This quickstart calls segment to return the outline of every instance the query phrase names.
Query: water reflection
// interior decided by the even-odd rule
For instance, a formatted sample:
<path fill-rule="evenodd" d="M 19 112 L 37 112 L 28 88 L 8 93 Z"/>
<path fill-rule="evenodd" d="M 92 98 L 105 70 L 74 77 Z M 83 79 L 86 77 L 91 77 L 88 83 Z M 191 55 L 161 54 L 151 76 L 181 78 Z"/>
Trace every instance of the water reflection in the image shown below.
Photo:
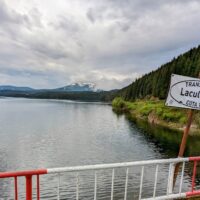
<path fill-rule="evenodd" d="M 182 131 L 175 130 L 169 129 L 169 128 L 154 124 L 151 124 L 143 120 L 134 118 L 134 117 L 127 114 L 126 117 L 131 127 L 138 129 L 138 131 L 144 135 L 148 143 L 152 144 L 152 143 L 156 145 L 156 149 L 161 153 L 166 153 L 164 154 L 168 157 L 177 157 L 178 152 L 179 150 L 179 146 L 181 142 L 182 136 Z M 188 141 L 186 147 L 185 154 L 186 158 L 188 156 L 199 156 L 200 150 L 200 135 L 192 135 L 188 137 Z M 115 113 L 119 116 L 123 114 Z"/>

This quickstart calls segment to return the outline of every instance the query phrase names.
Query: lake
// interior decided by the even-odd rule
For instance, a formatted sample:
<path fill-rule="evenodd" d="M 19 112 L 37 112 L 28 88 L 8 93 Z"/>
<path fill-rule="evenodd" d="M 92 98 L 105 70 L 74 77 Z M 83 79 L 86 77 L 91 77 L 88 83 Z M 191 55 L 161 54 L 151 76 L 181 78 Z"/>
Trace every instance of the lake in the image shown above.
<path fill-rule="evenodd" d="M 30 169 L 59 167 L 106 163 L 123 162 L 141 160 L 158 159 L 171 157 L 173 155 L 168 153 L 153 139 L 149 138 L 143 130 L 135 123 L 126 118 L 124 115 L 118 115 L 112 111 L 112 106 L 102 103 L 94 103 L 78 102 L 63 100 L 46 100 L 7 98 L 0 98 L 0 171 L 8 171 Z M 43 177 L 41 185 L 41 195 L 43 199 L 56 199 L 56 192 L 54 189 L 56 186 L 56 181 L 53 176 Z M 74 179 L 74 175 L 70 175 L 70 180 L 64 175 L 63 183 L 68 188 L 61 190 L 61 195 L 62 199 L 71 199 L 75 198 L 74 187 L 73 183 Z M 106 174 L 104 172 L 99 178 L 99 188 L 98 199 L 108 199 L 109 193 L 108 187 L 109 183 L 106 178 Z M 13 197 L 11 184 L 13 180 L 0 180 L 0 197 L 7 199 Z M 131 198 L 132 193 L 138 189 L 138 185 L 133 189 L 139 179 L 129 183 L 129 193 L 128 198 Z M 119 187 L 124 187 L 119 184 L 117 193 L 114 199 L 122 199 L 123 192 Z M 87 195 L 84 191 L 80 195 L 80 199 L 92 199 L 87 191 Z M 166 165 L 160 172 L 162 176 L 166 175 L 168 169 Z M 92 175 L 86 179 L 87 184 L 91 183 Z M 187 175 L 184 188 L 187 188 L 189 176 Z M 20 199 L 24 199 L 23 190 L 21 187 Z M 148 178 L 153 185 L 153 174 Z M 125 177 L 123 172 L 119 172 L 119 176 Z M 91 191 L 90 185 L 86 188 Z M 132 176 L 131 180 L 137 177 Z M 106 182 L 106 187 L 102 185 Z M 145 191 L 148 193 L 153 191 Z"/>

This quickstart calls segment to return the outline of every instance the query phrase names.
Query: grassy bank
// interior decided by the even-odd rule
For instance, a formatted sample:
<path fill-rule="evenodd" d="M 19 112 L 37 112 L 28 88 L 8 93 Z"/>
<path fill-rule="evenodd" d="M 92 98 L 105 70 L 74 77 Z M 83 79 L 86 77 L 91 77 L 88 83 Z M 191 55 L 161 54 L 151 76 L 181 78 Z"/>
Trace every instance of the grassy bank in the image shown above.
<path fill-rule="evenodd" d="M 121 112 L 128 113 L 134 117 L 140 118 L 149 122 L 149 123 L 156 124 L 168 127 L 169 128 L 175 129 L 179 129 L 179 130 L 183 129 L 187 121 L 187 110 L 185 109 L 181 109 L 169 107 L 164 106 L 164 101 L 158 100 L 139 100 L 132 102 L 124 101 L 122 98 L 118 97 L 113 100 L 112 104 L 113 108 L 116 112 Z M 196 134 L 200 131 L 200 114 L 197 112 L 195 112 L 192 126 L 191 133 Z"/>

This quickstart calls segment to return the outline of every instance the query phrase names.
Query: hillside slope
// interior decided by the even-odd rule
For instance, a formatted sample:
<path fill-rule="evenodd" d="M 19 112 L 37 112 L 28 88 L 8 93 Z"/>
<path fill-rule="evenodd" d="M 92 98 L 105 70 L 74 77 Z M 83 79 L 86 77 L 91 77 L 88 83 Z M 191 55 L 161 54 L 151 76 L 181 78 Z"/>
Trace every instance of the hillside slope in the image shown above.
<path fill-rule="evenodd" d="M 198 48 L 194 48 L 172 60 L 172 61 L 165 64 L 156 70 L 151 72 L 136 80 L 130 85 L 120 90 L 117 94 L 117 96 L 121 96 L 123 99 L 127 100 L 142 99 L 148 97 L 156 97 L 160 99 L 165 99 L 167 94 L 168 86 L 169 88 L 170 77 L 172 73 L 189 76 L 193 77 L 197 77 L 199 72 L 200 72 L 200 46 L 196 47 Z"/>

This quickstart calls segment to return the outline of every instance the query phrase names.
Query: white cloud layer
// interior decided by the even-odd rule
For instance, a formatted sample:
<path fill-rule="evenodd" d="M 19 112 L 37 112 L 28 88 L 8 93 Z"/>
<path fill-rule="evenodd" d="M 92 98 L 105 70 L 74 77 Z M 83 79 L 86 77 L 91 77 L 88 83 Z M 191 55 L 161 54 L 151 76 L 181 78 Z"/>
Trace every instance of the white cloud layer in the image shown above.
<path fill-rule="evenodd" d="M 98 88 L 105 89 L 109 89 L 120 88 L 129 84 L 137 77 L 156 68 L 177 55 L 200 43 L 200 1 L 196 0 L 127 0 L 72 0 L 59 0 L 55 1 L 43 0 L 42 1 L 36 0 L 0 0 L 0 84 L 26 85 L 38 88 L 52 88 L 61 86 L 75 82 L 94 82 Z"/>

